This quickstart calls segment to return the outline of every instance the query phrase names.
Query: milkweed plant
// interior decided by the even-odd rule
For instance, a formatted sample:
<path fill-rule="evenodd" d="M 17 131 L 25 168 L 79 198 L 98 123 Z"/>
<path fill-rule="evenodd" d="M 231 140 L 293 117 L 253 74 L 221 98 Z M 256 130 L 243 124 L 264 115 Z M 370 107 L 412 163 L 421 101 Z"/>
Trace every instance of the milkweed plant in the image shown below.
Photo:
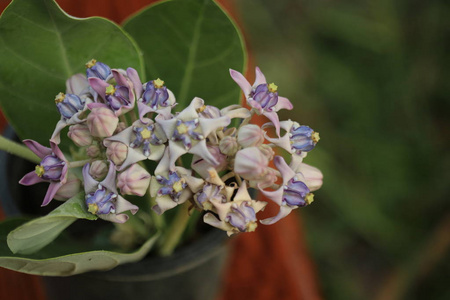
<path fill-rule="evenodd" d="M 296 120 L 280 120 L 278 111 L 293 109 L 293 102 L 279 95 L 279 88 L 256 66 L 255 81 L 252 85 L 242 73 L 231 68 L 218 70 L 229 73 L 229 79 L 245 96 L 245 105 L 238 105 L 239 93 L 235 102 L 220 106 L 202 96 L 202 91 L 184 103 L 177 103 L 177 92 L 173 92 L 169 80 L 155 76 L 149 80 L 134 67 L 116 67 L 107 60 L 99 60 L 89 57 L 84 72 L 71 75 L 54 93 L 55 97 L 42 100 L 54 103 L 53 114 L 60 114 L 46 143 L 42 144 L 30 138 L 24 139 L 23 143 L 35 156 L 19 147 L 14 153 L 36 162 L 36 166 L 20 180 L 20 184 L 28 186 L 43 182 L 49 185 L 41 206 L 57 201 L 61 205 L 39 222 L 33 220 L 23 224 L 9 234 L 7 239 L 9 247 L 15 254 L 34 254 L 54 241 L 62 230 L 78 218 L 111 222 L 116 227 L 110 238 L 119 246 L 131 248 L 152 234 L 153 240 L 145 250 L 139 249 L 134 260 L 141 259 L 154 243 L 161 255 L 171 255 L 193 217 L 225 232 L 229 236 L 240 233 L 255 231 L 260 224 L 264 226 L 276 223 L 298 208 L 307 206 L 313 202 L 313 192 L 322 186 L 322 174 L 320 170 L 303 162 L 308 153 L 315 148 L 319 140 L 318 132 Z M 47 228 L 46 221 L 61 218 L 67 221 L 67 215 L 74 218 L 61 225 L 57 231 Z M 277 213 L 267 218 L 260 218 L 260 213 L 268 204 L 266 200 L 277 206 Z M 96 268 L 83 265 L 78 259 L 78 273 Z M 32 263 L 29 258 L 23 258 L 29 267 L 25 272 L 33 273 Z M 29 240 L 30 231 L 41 237 Z M 2 266 L 11 267 L 0 259 Z M 27 235 L 24 242 L 20 235 Z M 72 207 L 77 204 L 77 213 Z"/>

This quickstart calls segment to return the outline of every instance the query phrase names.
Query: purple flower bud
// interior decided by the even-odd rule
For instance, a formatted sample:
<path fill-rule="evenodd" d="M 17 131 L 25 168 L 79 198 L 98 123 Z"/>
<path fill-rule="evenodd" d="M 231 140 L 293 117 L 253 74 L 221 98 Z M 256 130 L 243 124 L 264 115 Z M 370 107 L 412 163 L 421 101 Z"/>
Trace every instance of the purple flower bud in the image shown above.
<path fill-rule="evenodd" d="M 238 151 L 235 158 L 234 171 L 245 179 L 250 180 L 258 180 L 265 174 L 268 167 L 268 160 L 266 156 L 256 147 L 250 147 Z"/>
<path fill-rule="evenodd" d="M 237 137 L 238 142 L 242 147 L 246 148 L 261 145 L 264 141 L 264 133 L 259 126 L 253 124 L 249 124 L 241 127 L 238 132 L 238 139 Z"/>
<path fill-rule="evenodd" d="M 137 164 L 133 164 L 123 172 L 118 175 L 117 187 L 118 186 L 122 194 L 144 196 L 149 186 L 151 177 L 149 173 L 143 168 Z"/>
<path fill-rule="evenodd" d="M 292 207 L 301 207 L 305 206 L 310 203 L 306 202 L 306 197 L 310 191 L 304 182 L 299 180 L 298 181 L 296 177 L 292 177 L 283 187 L 284 191 L 283 190 L 282 203 Z"/>
<path fill-rule="evenodd" d="M 106 154 L 109 159 L 114 162 L 115 165 L 121 165 L 125 160 L 127 158 L 128 148 L 126 145 L 120 142 L 110 142 L 107 149 Z"/>
<path fill-rule="evenodd" d="M 65 119 L 69 119 L 74 115 L 80 111 L 84 110 L 85 101 L 76 95 L 72 94 L 68 94 L 60 93 L 55 97 L 55 103 L 59 112 L 60 112 L 61 116 L 65 118 Z"/>
<path fill-rule="evenodd" d="M 101 62 L 98 62 L 94 59 L 93 59 L 86 63 L 86 74 L 88 78 L 91 77 L 96 77 L 100 79 L 105 80 L 111 75 L 111 70 L 109 66 Z"/>
<path fill-rule="evenodd" d="M 237 151 L 239 147 L 237 143 L 236 138 L 231 136 L 226 136 L 220 141 L 219 145 L 219 148 L 222 153 L 226 155 L 230 156 L 234 155 Z"/>
<path fill-rule="evenodd" d="M 108 166 L 105 161 L 101 160 L 99 160 L 92 162 L 90 165 L 89 174 L 91 177 L 97 181 L 100 181 L 105 178 L 108 172 Z"/>
<path fill-rule="evenodd" d="M 66 200 L 71 198 L 81 191 L 81 181 L 73 174 L 72 173 L 68 173 L 68 175 L 66 183 L 59 188 L 54 197 L 54 199 L 61 200 Z"/>
<path fill-rule="evenodd" d="M 86 153 L 89 157 L 93 158 L 98 157 L 100 153 L 100 149 L 98 145 L 91 145 L 86 149 Z"/>
<path fill-rule="evenodd" d="M 81 147 L 91 145 L 93 138 L 89 130 L 88 126 L 87 126 L 83 124 L 77 124 L 69 127 L 68 137 L 73 141 L 76 145 Z"/>
<path fill-rule="evenodd" d="M 91 134 L 95 137 L 108 137 L 112 136 L 118 124 L 119 119 L 109 108 L 105 107 L 94 107 L 90 113 L 87 119 L 87 123 Z"/>

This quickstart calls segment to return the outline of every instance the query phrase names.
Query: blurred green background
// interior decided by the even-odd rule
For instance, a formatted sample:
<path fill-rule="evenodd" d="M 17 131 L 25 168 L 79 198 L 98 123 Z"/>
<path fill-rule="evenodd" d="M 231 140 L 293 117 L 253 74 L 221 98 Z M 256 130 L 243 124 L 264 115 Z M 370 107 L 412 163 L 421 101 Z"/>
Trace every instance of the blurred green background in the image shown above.
<path fill-rule="evenodd" d="M 317 266 L 321 289 L 326 299 L 450 299 L 448 284 L 450 279 L 450 154 L 448 150 L 450 133 L 450 85 L 448 81 L 450 69 L 450 1 L 400 1 L 378 0 L 374 1 L 276 0 L 233 0 L 237 7 L 248 40 L 250 51 L 270 82 L 274 81 L 279 87 L 280 94 L 289 98 L 295 105 L 294 111 L 284 113 L 282 119 L 292 118 L 320 132 L 321 138 L 317 148 L 309 154 L 305 162 L 319 167 L 325 175 L 323 188 L 315 193 L 316 203 L 301 211 L 307 232 L 308 246 Z"/>

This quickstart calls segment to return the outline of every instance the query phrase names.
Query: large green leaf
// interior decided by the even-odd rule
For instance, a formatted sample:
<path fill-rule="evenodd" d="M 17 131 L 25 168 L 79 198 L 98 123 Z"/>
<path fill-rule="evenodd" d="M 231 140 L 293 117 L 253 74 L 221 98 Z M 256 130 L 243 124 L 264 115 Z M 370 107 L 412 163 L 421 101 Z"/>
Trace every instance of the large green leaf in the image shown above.
<path fill-rule="evenodd" d="M 135 43 L 120 27 L 108 20 L 97 17 L 85 19 L 72 18 L 63 12 L 53 0 L 14 0 L 5 10 L 0 19 L 0 106 L 21 138 L 32 138 L 45 145 L 49 139 L 57 121 L 60 117 L 54 103 L 55 95 L 65 90 L 65 80 L 72 75 L 85 72 L 84 65 L 88 60 L 95 58 L 116 68 L 134 67 L 140 72 L 143 68 L 142 57 Z"/>
<path fill-rule="evenodd" d="M 62 236 L 57 239 L 38 253 L 30 255 L 22 255 L 12 254 L 6 244 L 6 239 L 8 232 L 26 222 L 22 219 L 11 219 L 0 223 L 0 266 L 9 269 L 29 274 L 51 276 L 68 276 L 95 270 L 108 270 L 120 264 L 138 261 L 142 259 L 150 250 L 158 237 L 158 233 L 153 235 L 138 249 L 134 252 L 130 253 L 123 253 L 93 249 L 76 244 L 72 239 L 68 241 L 66 237 Z M 79 252 L 75 254 L 71 253 Z"/>
<path fill-rule="evenodd" d="M 84 193 L 79 193 L 79 194 L 65 202 L 46 216 L 41 217 L 28 222 L 10 232 L 7 238 L 7 242 L 9 247 L 13 253 L 29 254 L 37 251 L 41 249 L 57 238 L 62 231 L 78 219 L 83 219 L 94 220 L 98 218 L 87 211 L 84 202 Z"/>
<path fill-rule="evenodd" d="M 243 42 L 239 31 L 231 20 L 213 0 L 178 0 L 174 1 L 167 1 L 148 7 L 126 21 L 123 26 L 126 31 L 131 34 L 143 51 L 145 60 L 147 79 L 155 79 L 159 77 L 164 80 L 168 88 L 173 91 L 181 108 L 185 107 L 187 103 L 196 96 L 203 98 L 207 104 L 218 106 L 230 105 L 239 101 L 240 89 L 229 76 L 229 68 L 241 71 L 244 69 L 246 55 Z"/>

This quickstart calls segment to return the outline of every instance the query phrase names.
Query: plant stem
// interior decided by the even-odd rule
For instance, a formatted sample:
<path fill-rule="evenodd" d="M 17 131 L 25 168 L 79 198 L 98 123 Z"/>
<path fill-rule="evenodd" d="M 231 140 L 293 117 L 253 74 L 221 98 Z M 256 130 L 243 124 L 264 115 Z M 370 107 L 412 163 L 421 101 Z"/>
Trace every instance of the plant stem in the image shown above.
<path fill-rule="evenodd" d="M 76 161 L 72 162 L 69 163 L 69 167 L 72 168 L 81 167 L 85 165 L 87 163 L 91 161 L 91 159 L 87 159 L 87 160 Z"/>
<path fill-rule="evenodd" d="M 175 248 L 179 243 L 182 235 L 185 230 L 189 220 L 190 216 L 188 212 L 189 205 L 189 201 L 187 201 L 179 207 L 177 213 L 165 235 L 165 239 L 163 241 L 159 252 L 161 256 L 168 256 L 172 254 Z"/>
<path fill-rule="evenodd" d="M 0 150 L 2 150 L 14 155 L 18 156 L 34 163 L 40 163 L 41 159 L 29 149 L 25 146 L 23 145 L 8 139 L 2 136 L 0 136 Z"/>

